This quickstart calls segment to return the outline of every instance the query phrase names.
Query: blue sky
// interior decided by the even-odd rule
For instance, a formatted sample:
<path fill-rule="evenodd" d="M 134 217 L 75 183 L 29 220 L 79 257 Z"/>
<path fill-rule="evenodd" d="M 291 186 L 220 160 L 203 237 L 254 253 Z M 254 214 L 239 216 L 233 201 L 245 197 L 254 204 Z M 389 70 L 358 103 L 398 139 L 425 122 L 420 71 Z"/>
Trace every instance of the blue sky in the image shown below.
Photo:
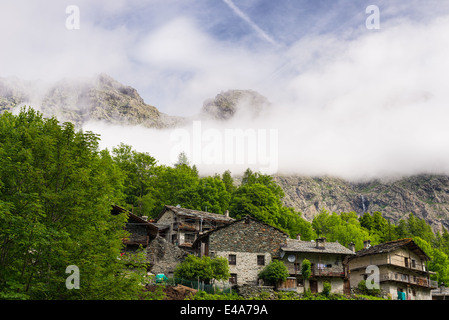
<path fill-rule="evenodd" d="M 28 80 L 38 79 L 49 83 L 64 78 L 91 77 L 99 73 L 109 74 L 122 83 L 136 88 L 147 103 L 168 114 L 190 116 L 199 113 L 204 101 L 227 89 L 253 89 L 266 96 L 274 105 L 276 114 L 257 125 L 263 127 L 289 128 L 280 139 L 280 156 L 282 169 L 314 174 L 329 173 L 347 177 L 430 171 L 449 172 L 449 130 L 445 120 L 449 118 L 447 80 L 449 72 L 449 1 L 435 0 L 277 0 L 118 0 L 114 1 L 100 0 L 0 0 L 0 77 L 13 76 Z M 370 4 L 379 7 L 380 30 L 366 29 L 366 9 Z M 68 30 L 66 7 L 76 5 L 80 12 L 80 29 Z"/>

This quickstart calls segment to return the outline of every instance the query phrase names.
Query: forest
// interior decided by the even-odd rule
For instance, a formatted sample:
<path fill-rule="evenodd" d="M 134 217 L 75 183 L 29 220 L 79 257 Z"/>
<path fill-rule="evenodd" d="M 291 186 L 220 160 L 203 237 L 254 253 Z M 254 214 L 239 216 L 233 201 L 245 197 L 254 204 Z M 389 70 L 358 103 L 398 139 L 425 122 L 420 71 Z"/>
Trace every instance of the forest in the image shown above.
<path fill-rule="evenodd" d="M 204 177 L 182 152 L 174 165 L 162 165 L 148 153 L 139 152 L 122 142 L 111 150 L 99 148 L 100 136 L 92 132 L 77 130 L 71 122 L 60 123 L 55 117 L 47 118 L 31 108 L 23 108 L 16 116 L 8 111 L 0 115 L 0 299 L 141 299 L 143 294 L 141 285 L 145 272 L 134 272 L 138 267 L 119 257 L 123 249 L 122 239 L 127 236 L 124 228 L 127 216 L 110 214 L 111 204 L 119 205 L 141 216 L 155 218 L 166 204 L 222 214 L 227 210 L 234 219 L 249 215 L 286 232 L 293 238 L 300 233 L 302 240 L 311 240 L 323 236 L 329 241 L 337 241 L 345 246 L 354 241 L 357 250 L 363 249 L 363 241 L 369 239 L 372 245 L 403 238 L 411 238 L 432 258 L 428 268 L 437 274 L 431 276 L 440 283 L 449 283 L 449 234 L 447 230 L 435 233 L 427 222 L 411 213 L 397 222 L 389 221 L 379 212 L 366 213 L 360 216 L 353 212 L 335 213 L 322 209 L 311 222 L 304 219 L 301 213 L 283 205 L 284 191 L 274 182 L 273 177 L 248 170 L 238 179 L 228 171 Z M 65 284 L 68 276 L 65 269 L 71 265 L 77 266 L 82 274 L 80 290 L 68 290 Z"/>

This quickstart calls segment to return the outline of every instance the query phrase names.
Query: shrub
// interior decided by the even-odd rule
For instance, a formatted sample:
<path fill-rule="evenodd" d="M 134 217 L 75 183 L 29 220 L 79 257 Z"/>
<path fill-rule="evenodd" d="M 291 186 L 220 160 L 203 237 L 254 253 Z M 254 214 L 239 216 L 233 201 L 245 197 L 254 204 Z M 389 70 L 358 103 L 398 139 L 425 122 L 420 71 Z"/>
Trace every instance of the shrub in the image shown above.
<path fill-rule="evenodd" d="M 268 264 L 259 274 L 259 278 L 263 279 L 263 280 L 273 284 L 279 283 L 285 281 L 289 275 L 288 269 L 287 268 L 282 261 L 278 260 L 274 260 Z"/>
<path fill-rule="evenodd" d="M 327 281 L 323 283 L 323 289 L 322 294 L 327 297 L 329 297 L 329 296 L 331 292 L 331 284 Z"/>
<path fill-rule="evenodd" d="M 301 268 L 301 272 L 303 279 L 308 279 L 311 275 L 311 263 L 308 259 L 304 259 L 302 262 Z"/>
<path fill-rule="evenodd" d="M 225 258 L 219 257 L 212 259 L 210 257 L 206 256 L 200 258 L 193 255 L 188 255 L 185 260 L 181 263 L 177 265 L 175 269 L 174 276 L 180 278 L 191 280 L 198 280 L 203 281 L 208 285 L 211 279 L 221 280 L 227 280 L 230 276 L 227 260 Z"/>
<path fill-rule="evenodd" d="M 380 289 L 368 289 L 367 285 L 366 287 L 366 282 L 365 280 L 361 280 L 358 284 L 357 289 L 358 287 L 358 289 L 362 295 L 374 296 L 375 297 L 379 296 L 381 292 Z"/>

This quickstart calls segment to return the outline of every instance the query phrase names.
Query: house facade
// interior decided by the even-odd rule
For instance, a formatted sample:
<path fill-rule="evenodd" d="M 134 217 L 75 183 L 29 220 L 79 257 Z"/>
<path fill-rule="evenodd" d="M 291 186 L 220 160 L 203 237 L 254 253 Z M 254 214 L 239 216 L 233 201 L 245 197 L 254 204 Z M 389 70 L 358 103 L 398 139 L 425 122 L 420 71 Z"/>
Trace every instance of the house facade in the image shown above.
<path fill-rule="evenodd" d="M 259 284 L 258 273 L 275 258 L 279 257 L 280 247 L 285 244 L 289 234 L 262 222 L 248 216 L 242 219 L 238 220 L 202 235 L 195 242 L 193 247 L 198 256 L 224 257 L 228 260 L 229 268 L 231 274 L 230 283 L 237 285 L 255 285 Z"/>
<path fill-rule="evenodd" d="M 230 218 L 228 214 L 224 215 L 188 209 L 166 205 L 154 223 L 157 227 L 159 231 L 159 236 L 183 249 L 189 253 L 193 253 L 192 245 L 198 237 L 200 235 L 204 233 L 226 225 L 234 221 L 236 219 Z"/>
<path fill-rule="evenodd" d="M 157 237 L 158 232 L 158 228 L 153 224 L 147 221 L 144 217 L 140 217 L 136 215 L 117 205 L 113 205 L 111 210 L 111 214 L 115 215 L 122 214 L 122 213 L 127 215 L 128 219 L 125 225 L 125 229 L 130 235 L 126 238 L 122 239 L 122 241 L 125 245 L 125 252 L 135 252 L 141 245 L 144 249 L 149 245 L 150 241 Z"/>
<path fill-rule="evenodd" d="M 281 259 L 287 267 L 291 277 L 296 280 L 296 284 L 293 280 L 291 286 L 296 285 L 299 292 L 310 288 L 311 292 L 316 293 L 322 291 L 324 282 L 330 282 L 332 292 L 339 293 L 349 293 L 349 281 L 347 271 L 345 264 L 345 257 L 354 255 L 353 251 L 336 242 L 326 242 L 326 238 L 319 238 L 314 241 L 302 241 L 298 236 L 297 239 L 288 239 L 286 245 L 281 248 Z M 311 274 L 309 279 L 304 279 L 301 271 L 304 258 L 311 262 Z"/>
<path fill-rule="evenodd" d="M 388 242 L 370 247 L 369 242 L 365 243 L 365 248 L 359 251 L 348 259 L 348 266 L 350 274 L 350 282 L 351 288 L 356 288 L 361 280 L 366 280 L 372 274 L 371 270 L 367 271 L 367 266 L 377 266 L 379 273 L 379 286 L 385 295 L 389 296 L 393 299 L 408 300 L 428 300 L 432 299 L 431 290 L 437 288 L 437 282 L 429 279 L 432 273 L 427 269 L 427 263 L 430 259 L 418 245 L 411 239 L 402 239 L 394 241 Z"/>

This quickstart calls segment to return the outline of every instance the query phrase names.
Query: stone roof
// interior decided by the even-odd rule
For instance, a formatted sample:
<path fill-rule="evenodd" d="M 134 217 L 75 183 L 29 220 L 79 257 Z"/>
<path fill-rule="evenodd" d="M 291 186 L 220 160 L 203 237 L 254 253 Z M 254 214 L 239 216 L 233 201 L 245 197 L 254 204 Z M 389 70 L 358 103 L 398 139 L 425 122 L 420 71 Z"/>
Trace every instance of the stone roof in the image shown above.
<path fill-rule="evenodd" d="M 230 223 L 216 228 L 212 230 L 206 232 L 202 234 L 195 240 L 194 244 L 199 241 L 199 240 L 204 238 L 215 232 L 219 231 L 219 230 L 231 227 L 232 225 L 248 219 L 254 221 L 267 227 L 277 231 L 283 234 L 288 238 L 288 234 L 282 230 L 280 230 L 280 229 L 270 225 L 255 218 L 248 215 L 238 220 L 233 219 Z"/>
<path fill-rule="evenodd" d="M 318 248 L 316 242 L 309 241 L 305 241 L 293 239 L 287 239 L 287 245 L 280 248 L 286 252 L 301 252 L 314 253 L 331 254 L 335 254 L 354 255 L 353 251 L 345 247 L 337 242 L 325 242 L 324 248 Z"/>
<path fill-rule="evenodd" d="M 173 206 L 165 205 L 163 210 L 159 216 L 157 220 L 168 210 L 170 210 L 176 214 L 178 215 L 191 217 L 194 218 L 199 219 L 203 218 L 203 219 L 219 221 L 230 222 L 234 221 L 235 219 L 225 216 L 225 215 L 207 212 L 189 209 Z"/>
<path fill-rule="evenodd" d="M 405 239 L 401 239 L 393 241 L 387 242 L 364 249 L 357 251 L 355 257 L 360 257 L 369 255 L 386 253 L 391 252 L 404 247 L 414 252 L 418 255 L 425 260 L 431 260 L 420 247 L 410 238 Z"/>

